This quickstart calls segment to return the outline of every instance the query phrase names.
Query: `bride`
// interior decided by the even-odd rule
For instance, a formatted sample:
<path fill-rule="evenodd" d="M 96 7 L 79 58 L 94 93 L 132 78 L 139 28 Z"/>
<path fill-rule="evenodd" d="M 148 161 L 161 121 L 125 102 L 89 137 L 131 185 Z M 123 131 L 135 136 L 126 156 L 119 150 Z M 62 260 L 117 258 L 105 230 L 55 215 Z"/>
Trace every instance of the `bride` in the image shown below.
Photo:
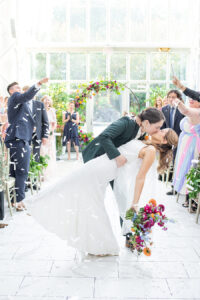
<path fill-rule="evenodd" d="M 125 211 L 131 207 L 137 211 L 137 206 L 143 189 L 144 183 L 148 175 L 149 171 L 155 164 L 154 162 L 159 152 L 159 162 L 158 171 L 162 172 L 168 167 L 173 157 L 172 152 L 173 147 L 177 145 L 178 138 L 175 132 L 171 129 L 164 129 L 151 136 L 151 140 L 147 141 L 133 140 L 119 147 L 120 153 L 126 157 L 127 162 L 123 167 L 117 168 L 116 160 L 110 160 L 106 154 L 91 160 L 73 172 L 62 179 L 56 186 L 51 188 L 45 195 L 40 195 L 36 201 L 30 207 L 30 212 L 33 217 L 48 230 L 56 234 L 63 239 L 67 240 L 69 245 L 81 251 L 95 255 L 118 255 L 120 248 L 116 237 L 113 232 L 111 224 L 105 208 L 104 200 L 107 187 L 110 181 L 115 180 L 114 187 L 115 194 L 119 205 L 121 215 L 125 214 Z M 130 190 L 126 185 L 131 185 L 131 198 L 125 190 Z M 129 172 L 122 173 L 129 165 Z M 151 178 L 152 184 L 157 178 Z M 129 182 L 130 178 L 134 178 L 133 182 Z"/>

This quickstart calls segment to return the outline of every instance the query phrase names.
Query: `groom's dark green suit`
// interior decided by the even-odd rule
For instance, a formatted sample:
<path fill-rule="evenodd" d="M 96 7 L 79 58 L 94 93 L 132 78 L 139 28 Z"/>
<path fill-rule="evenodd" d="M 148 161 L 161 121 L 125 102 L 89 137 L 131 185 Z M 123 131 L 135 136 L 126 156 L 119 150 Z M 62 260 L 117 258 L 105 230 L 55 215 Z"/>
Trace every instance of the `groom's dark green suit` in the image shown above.
<path fill-rule="evenodd" d="M 82 154 L 84 162 L 86 162 L 92 159 L 100 156 L 106 153 L 108 155 L 109 159 L 113 159 L 120 155 L 120 153 L 118 149 L 117 148 L 135 138 L 138 132 L 139 128 L 139 127 L 135 120 L 128 117 L 122 117 L 108 126 L 105 130 L 90 143 L 88 145 L 83 151 Z"/>

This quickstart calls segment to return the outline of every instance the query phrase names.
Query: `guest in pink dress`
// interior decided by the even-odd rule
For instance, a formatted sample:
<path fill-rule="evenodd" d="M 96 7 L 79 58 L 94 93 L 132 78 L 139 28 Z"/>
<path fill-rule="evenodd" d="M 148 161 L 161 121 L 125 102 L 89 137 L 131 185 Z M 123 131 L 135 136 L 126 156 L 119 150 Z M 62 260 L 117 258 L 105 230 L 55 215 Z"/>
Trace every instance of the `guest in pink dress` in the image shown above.
<path fill-rule="evenodd" d="M 50 96 L 46 95 L 40 100 L 44 103 L 45 108 L 47 112 L 49 123 L 49 136 L 46 144 L 41 146 L 41 149 L 40 154 L 43 156 L 47 155 L 51 158 L 50 159 L 48 162 L 48 166 L 46 170 L 45 171 L 45 177 L 48 177 L 52 172 L 55 166 L 56 160 L 56 148 L 55 137 L 54 132 L 57 126 L 56 114 L 55 109 L 51 106 L 53 106 L 53 102 Z"/>

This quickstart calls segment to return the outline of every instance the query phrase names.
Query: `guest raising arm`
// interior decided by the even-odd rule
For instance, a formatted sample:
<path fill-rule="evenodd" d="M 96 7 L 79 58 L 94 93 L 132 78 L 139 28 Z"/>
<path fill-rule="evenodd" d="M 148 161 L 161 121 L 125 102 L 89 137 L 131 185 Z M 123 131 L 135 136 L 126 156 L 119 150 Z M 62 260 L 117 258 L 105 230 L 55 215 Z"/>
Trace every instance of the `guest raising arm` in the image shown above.
<path fill-rule="evenodd" d="M 185 95 L 199 102 L 200 102 L 200 93 L 196 91 L 190 89 L 184 86 L 177 77 L 174 76 L 173 79 L 173 84 L 179 88 L 181 90 L 182 90 Z"/>

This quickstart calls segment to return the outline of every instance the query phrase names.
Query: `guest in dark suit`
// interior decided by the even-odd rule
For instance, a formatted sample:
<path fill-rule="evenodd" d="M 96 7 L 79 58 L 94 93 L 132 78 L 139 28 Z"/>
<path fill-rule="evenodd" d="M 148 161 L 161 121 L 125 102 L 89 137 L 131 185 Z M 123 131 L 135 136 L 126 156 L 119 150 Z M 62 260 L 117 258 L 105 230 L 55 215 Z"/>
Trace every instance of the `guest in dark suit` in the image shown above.
<path fill-rule="evenodd" d="M 121 118 L 114 122 L 110 125 L 85 148 L 82 153 L 84 162 L 86 162 L 105 153 L 108 155 L 109 159 L 115 159 L 118 167 L 123 166 L 127 161 L 125 157 L 121 155 L 117 148 L 133 139 L 137 136 L 139 129 L 141 129 L 141 134 L 145 132 L 152 134 L 158 132 L 163 124 L 164 120 L 164 116 L 162 112 L 155 108 L 148 108 L 142 112 L 138 115 L 133 120 L 126 116 Z"/>
<path fill-rule="evenodd" d="M 24 206 L 23 200 L 25 197 L 25 182 L 27 179 L 29 169 L 30 157 L 30 145 L 35 124 L 32 114 L 31 109 L 29 102 L 36 94 L 39 90 L 41 85 L 49 80 L 46 78 L 44 78 L 35 85 L 30 88 L 26 93 L 22 93 L 20 88 L 17 82 L 13 82 L 8 86 L 7 90 L 10 95 L 8 102 L 8 118 L 9 126 L 6 132 L 5 142 L 6 146 L 10 149 L 10 156 L 11 162 L 10 175 L 15 178 L 15 182 L 17 198 L 17 210 L 23 210 Z"/>
<path fill-rule="evenodd" d="M 35 125 L 35 130 L 33 134 L 32 140 L 33 150 L 33 155 L 35 159 L 35 161 L 39 162 L 40 158 L 40 152 L 41 144 L 46 145 L 49 134 L 49 123 L 47 113 L 43 103 L 41 101 L 33 100 L 32 99 L 33 109 L 33 117 L 35 121 L 36 127 Z"/>
<path fill-rule="evenodd" d="M 181 131 L 180 126 L 180 122 L 184 116 L 185 115 L 181 114 L 179 110 L 173 105 L 173 101 L 178 98 L 178 99 L 182 101 L 182 97 L 181 93 L 177 90 L 170 90 L 167 95 L 168 101 L 169 104 L 163 107 L 162 106 L 162 111 L 165 117 L 165 121 L 162 127 L 162 129 L 167 128 L 172 128 L 177 134 L 179 136 Z"/>
<path fill-rule="evenodd" d="M 185 117 L 184 116 L 173 104 L 173 101 L 178 98 L 178 99 L 182 101 L 182 97 L 181 93 L 177 90 L 170 90 L 167 95 L 168 102 L 169 104 L 163 107 L 162 110 L 163 113 L 165 117 L 165 121 L 162 127 L 162 129 L 166 128 L 170 128 L 174 130 L 177 134 L 179 136 L 181 132 L 180 125 L 181 120 Z M 173 190 L 168 192 L 167 191 L 167 195 L 173 195 Z M 174 158 L 173 162 L 174 162 L 176 154 L 176 148 L 173 153 L 174 154 Z"/>
<path fill-rule="evenodd" d="M 181 90 L 182 90 L 185 95 L 194 100 L 200 102 L 200 92 L 195 91 L 190 89 L 186 87 L 180 82 L 178 78 L 174 76 L 173 79 L 173 84 L 179 88 Z"/>
<path fill-rule="evenodd" d="M 41 144 L 45 145 L 47 141 L 49 133 L 49 123 L 47 113 L 45 108 L 43 102 L 37 100 L 31 99 L 29 103 L 31 110 L 32 116 L 35 122 L 35 127 L 34 125 L 32 140 L 32 150 L 35 161 L 39 162 L 40 160 L 40 152 Z M 25 93 L 29 88 L 29 86 L 26 86 L 22 88 Z"/>

